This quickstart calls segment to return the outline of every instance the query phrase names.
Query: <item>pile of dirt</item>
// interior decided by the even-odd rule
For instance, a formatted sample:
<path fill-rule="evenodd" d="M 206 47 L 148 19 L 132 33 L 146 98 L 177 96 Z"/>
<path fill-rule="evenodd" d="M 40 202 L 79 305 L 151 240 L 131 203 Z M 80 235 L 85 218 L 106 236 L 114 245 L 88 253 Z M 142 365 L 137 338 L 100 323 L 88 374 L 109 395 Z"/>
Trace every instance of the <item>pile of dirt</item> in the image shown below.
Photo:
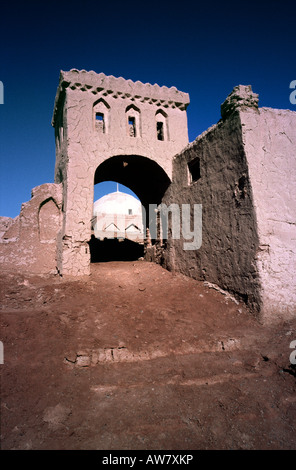
<path fill-rule="evenodd" d="M 90 276 L 80 279 L 63 279 L 53 276 L 23 275 L 10 272 L 1 273 L 1 340 L 4 346 L 4 364 L 0 366 L 1 380 L 1 449 L 163 449 L 295 449 L 296 395 L 295 367 L 290 362 L 291 342 L 296 339 L 296 321 L 268 326 L 260 325 L 241 303 L 208 285 L 163 269 L 157 265 L 143 261 L 93 263 Z"/>

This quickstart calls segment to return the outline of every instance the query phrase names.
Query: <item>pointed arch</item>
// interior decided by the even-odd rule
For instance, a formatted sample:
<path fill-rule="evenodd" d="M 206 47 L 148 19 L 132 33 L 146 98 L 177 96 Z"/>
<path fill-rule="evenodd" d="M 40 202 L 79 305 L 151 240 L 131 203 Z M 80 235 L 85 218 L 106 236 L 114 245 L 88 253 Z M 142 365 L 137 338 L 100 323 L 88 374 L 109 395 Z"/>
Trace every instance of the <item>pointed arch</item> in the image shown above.
<path fill-rule="evenodd" d="M 126 122 L 127 134 L 131 137 L 141 137 L 141 113 L 139 108 L 133 104 L 130 104 L 126 109 L 125 113 L 126 115 Z"/>
<path fill-rule="evenodd" d="M 58 232 L 60 228 L 60 210 L 55 199 L 53 197 L 49 197 L 42 202 L 39 207 L 38 214 L 38 226 L 39 240 L 42 242 L 47 242 L 54 241 Z"/>
<path fill-rule="evenodd" d="M 168 141 L 169 139 L 168 119 L 168 115 L 167 114 L 164 110 L 160 109 L 158 110 L 157 110 L 155 114 L 156 126 L 156 135 L 158 140 L 163 141 Z"/>
<path fill-rule="evenodd" d="M 93 128 L 97 133 L 104 134 L 108 134 L 109 128 L 109 115 L 110 105 L 102 98 L 100 98 L 94 102 L 93 107 Z"/>

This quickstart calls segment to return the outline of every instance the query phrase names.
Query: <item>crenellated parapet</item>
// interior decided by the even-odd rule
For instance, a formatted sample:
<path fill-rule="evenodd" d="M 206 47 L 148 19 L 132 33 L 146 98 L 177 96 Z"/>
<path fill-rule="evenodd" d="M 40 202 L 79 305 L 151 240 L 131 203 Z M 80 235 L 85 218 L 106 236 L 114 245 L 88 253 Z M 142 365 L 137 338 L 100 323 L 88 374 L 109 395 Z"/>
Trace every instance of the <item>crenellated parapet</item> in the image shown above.
<path fill-rule="evenodd" d="M 97 73 L 90 71 L 72 69 L 69 71 L 61 71 L 60 76 L 55 103 L 52 123 L 54 126 L 60 96 L 67 87 L 73 90 L 78 90 L 91 93 L 95 96 L 110 97 L 117 99 L 127 99 L 136 103 L 147 103 L 166 108 L 177 108 L 185 111 L 190 101 L 188 93 L 182 92 L 173 87 L 160 86 L 156 84 L 143 83 L 140 81 L 133 82 L 131 79 L 127 80 L 121 77 L 108 76 L 103 73 Z"/>

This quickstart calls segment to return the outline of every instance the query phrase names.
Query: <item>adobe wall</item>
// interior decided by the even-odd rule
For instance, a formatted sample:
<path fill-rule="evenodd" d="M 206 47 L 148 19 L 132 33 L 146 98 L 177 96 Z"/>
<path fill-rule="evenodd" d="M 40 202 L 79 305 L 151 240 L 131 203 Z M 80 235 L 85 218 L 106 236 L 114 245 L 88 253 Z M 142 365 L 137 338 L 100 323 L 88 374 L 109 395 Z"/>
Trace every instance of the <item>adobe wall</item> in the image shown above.
<path fill-rule="evenodd" d="M 56 98 L 53 120 L 56 138 L 56 156 L 55 183 L 63 182 L 63 227 L 62 242 L 58 249 L 58 268 L 61 274 L 77 275 L 88 274 L 90 267 L 90 258 L 88 242 L 91 236 L 91 222 L 93 206 L 94 180 L 97 167 L 109 158 L 119 155 L 138 156 L 146 157 L 159 165 L 170 179 L 172 174 L 172 157 L 188 144 L 188 136 L 186 108 L 189 102 L 189 94 L 180 92 L 175 88 L 162 87 L 91 72 L 72 70 L 68 72 L 62 72 Z M 157 129 L 157 122 L 162 122 L 163 140 L 158 140 Z M 145 175 L 137 173 L 136 178 L 144 179 Z M 135 125 L 133 130 L 130 124 L 130 119 Z M 151 181 L 151 192 L 153 187 L 153 181 Z M 97 120 L 101 116 L 103 120 Z"/>
<path fill-rule="evenodd" d="M 289 110 L 282 110 L 267 108 L 260 108 L 259 113 L 255 113 L 247 111 L 240 113 L 244 146 L 252 188 L 254 208 L 256 213 L 258 235 L 260 243 L 256 258 L 258 272 L 260 277 L 262 288 L 262 305 L 261 314 L 263 318 L 288 318 L 296 314 L 296 113 Z"/>
<path fill-rule="evenodd" d="M 165 196 L 163 202 L 168 205 L 173 203 L 182 204 L 202 204 L 202 244 L 198 250 L 184 250 L 184 240 L 182 236 L 179 240 L 168 240 L 166 249 L 163 254 L 163 265 L 171 270 L 176 270 L 196 279 L 204 280 L 216 284 L 221 288 L 236 294 L 258 313 L 260 304 L 260 281 L 255 260 L 259 244 L 254 207 L 248 172 L 248 166 L 242 139 L 241 124 L 239 115 L 235 114 L 225 121 L 221 121 L 200 136 L 174 159 L 172 184 Z M 191 183 L 188 167 L 198 157 L 200 164 L 200 179 Z M 239 181 L 244 181 L 243 189 L 239 189 Z"/>
<path fill-rule="evenodd" d="M 22 205 L 20 215 L 14 219 L 0 218 L 0 223 L 2 236 L 0 239 L 0 259 L 1 269 L 16 270 L 19 272 L 42 273 L 50 273 L 57 274 L 57 258 L 56 260 L 57 242 L 61 229 L 62 186 L 57 184 L 45 184 L 35 187 L 32 191 L 32 198 L 27 202 Z"/>
<path fill-rule="evenodd" d="M 249 87 L 236 87 L 221 107 L 222 119 L 199 137 L 173 160 L 173 181 L 163 200 L 167 204 L 202 204 L 202 245 L 198 250 L 184 251 L 184 240 L 170 240 L 161 248 L 159 259 L 167 269 L 179 271 L 194 278 L 211 282 L 243 299 L 261 321 L 271 321 L 281 317 L 289 318 L 296 315 L 295 241 L 296 237 L 295 222 L 295 185 L 296 113 L 289 111 L 258 108 L 258 98 Z M 197 158 L 200 164 L 200 174 L 196 181 L 191 181 L 188 165 Z"/>
<path fill-rule="evenodd" d="M 15 222 L 13 218 L 0 216 L 0 241 L 2 238 L 8 230 L 11 225 Z"/>

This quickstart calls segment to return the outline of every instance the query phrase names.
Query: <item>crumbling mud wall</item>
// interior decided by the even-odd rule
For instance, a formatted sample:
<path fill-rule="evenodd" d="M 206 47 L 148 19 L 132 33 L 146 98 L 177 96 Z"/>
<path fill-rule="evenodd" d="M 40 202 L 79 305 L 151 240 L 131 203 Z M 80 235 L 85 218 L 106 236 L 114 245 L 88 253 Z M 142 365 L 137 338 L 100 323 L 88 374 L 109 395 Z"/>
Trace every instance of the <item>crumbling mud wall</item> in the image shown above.
<path fill-rule="evenodd" d="M 34 188 L 32 191 L 32 198 L 27 202 L 22 205 L 20 215 L 14 219 L 4 218 L 0 218 L 0 224 L 2 236 L 0 239 L 0 263 L 2 269 L 13 270 L 20 272 L 43 273 L 57 273 L 57 261 L 56 257 L 57 247 L 57 241 L 61 231 L 62 189 L 62 185 L 48 183 Z"/>
<path fill-rule="evenodd" d="M 248 171 L 248 165 L 243 144 L 240 118 L 238 113 L 234 113 L 226 119 L 213 126 L 199 137 L 174 159 L 173 181 L 163 200 L 167 205 L 174 203 L 181 204 L 202 204 L 202 244 L 198 250 L 184 250 L 184 237 L 177 240 L 169 239 L 163 255 L 163 263 L 167 268 L 179 271 L 194 278 L 208 281 L 239 296 L 255 311 L 259 311 L 260 301 L 260 282 L 255 259 L 259 244 L 252 194 Z M 191 225 L 201 222 L 191 220 Z"/>
<path fill-rule="evenodd" d="M 260 108 L 258 114 L 248 110 L 240 113 L 244 146 L 252 189 L 254 208 L 256 215 L 259 245 L 256 257 L 256 263 L 261 283 L 261 291 L 262 303 L 261 314 L 264 319 L 287 319 L 291 316 L 296 316 L 296 113 L 289 110 L 280 110 L 268 108 Z"/>
<path fill-rule="evenodd" d="M 158 252 L 158 260 L 168 269 L 177 270 L 191 277 L 211 282 L 241 298 L 262 321 L 270 321 L 282 316 L 287 318 L 296 314 L 295 240 L 296 236 L 295 187 L 296 112 L 258 108 L 258 96 L 252 93 L 251 87 L 238 86 L 233 90 L 221 107 L 222 119 L 199 137 L 174 158 L 172 183 L 163 200 L 166 205 L 177 204 L 202 204 L 202 244 L 198 250 L 184 250 L 184 237 L 178 240 L 170 238 L 160 250 L 156 243 L 154 252 Z"/>

